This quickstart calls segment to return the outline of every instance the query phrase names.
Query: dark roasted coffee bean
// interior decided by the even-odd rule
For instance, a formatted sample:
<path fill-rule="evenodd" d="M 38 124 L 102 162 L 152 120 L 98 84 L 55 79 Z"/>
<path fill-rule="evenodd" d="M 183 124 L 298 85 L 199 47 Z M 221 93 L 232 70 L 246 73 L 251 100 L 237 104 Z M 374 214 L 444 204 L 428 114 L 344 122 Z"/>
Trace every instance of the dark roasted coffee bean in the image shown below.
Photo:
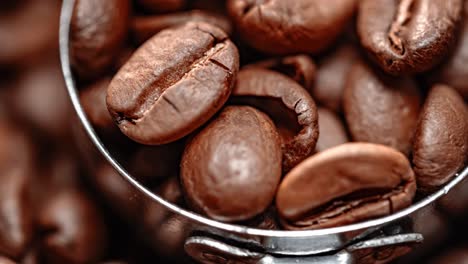
<path fill-rule="evenodd" d="M 234 96 L 245 97 L 251 100 L 253 105 L 269 114 L 275 122 L 279 130 L 282 137 L 283 161 L 283 171 L 288 171 L 308 156 L 314 151 L 316 142 L 318 137 L 318 121 L 315 103 L 306 90 L 291 79 L 281 74 L 269 70 L 254 67 L 240 70 L 238 77 L 233 93 Z M 286 130 L 294 130 L 289 134 L 282 133 L 280 115 L 276 115 L 275 111 L 293 112 L 295 123 L 299 128 L 296 132 L 293 127 L 285 127 Z M 263 104 L 262 99 L 281 102 L 282 107 L 269 107 L 269 104 Z M 260 101 L 255 102 L 258 98 Z"/>
<path fill-rule="evenodd" d="M 88 79 L 98 76 L 110 67 L 113 61 L 120 50 L 127 35 L 130 11 L 130 0 L 99 1 L 101 0 L 78 0 L 75 5 L 71 26 L 71 61 L 75 70 L 81 78 Z"/>
<path fill-rule="evenodd" d="M 104 77 L 84 89 L 80 93 L 80 97 L 81 103 L 86 113 L 88 118 L 93 125 L 98 128 L 103 129 L 107 129 L 111 128 L 115 126 L 111 116 L 107 108 L 106 102 L 107 88 L 111 81 L 112 78 Z"/>
<path fill-rule="evenodd" d="M 137 0 L 138 3 L 144 7 L 144 9 L 149 11 L 156 12 L 172 12 L 180 10 L 184 8 L 187 4 L 188 0 Z"/>
<path fill-rule="evenodd" d="M 280 138 L 272 121 L 263 113 L 251 107 L 245 106 L 228 106 L 214 120 L 188 143 L 181 162 L 181 180 L 188 200 L 195 209 L 214 219 L 227 222 L 247 220 L 261 213 L 269 206 L 273 199 L 281 176 L 281 155 Z"/>
<path fill-rule="evenodd" d="M 220 28 L 225 31 L 228 35 L 232 35 L 232 26 L 230 22 L 226 17 L 217 14 L 205 12 L 207 11 L 192 10 L 191 11 L 154 16 L 142 16 L 133 18 L 132 23 L 132 28 L 133 34 L 137 41 L 137 42 L 141 43 L 147 40 L 154 35 L 162 30 L 189 22 L 203 22 L 211 24 Z"/>
<path fill-rule="evenodd" d="M 433 80 L 447 84 L 455 89 L 463 96 L 465 100 L 468 100 L 468 67 L 466 67 L 466 61 L 468 61 L 468 1 L 464 1 L 464 18 L 462 23 L 462 27 L 458 41 L 455 48 L 452 52 L 451 56 L 440 68 L 436 68 L 435 72 L 429 73 L 436 76 L 431 76 Z"/>
<path fill-rule="evenodd" d="M 218 28 L 205 23 L 190 23 L 181 27 L 162 31 L 142 45 L 116 75 L 108 88 L 107 101 L 108 108 L 122 132 L 132 139 L 140 143 L 154 145 L 172 142 L 185 136 L 202 125 L 221 108 L 228 98 L 238 71 L 239 57 L 237 49 L 224 32 Z"/>
<path fill-rule="evenodd" d="M 372 69 L 363 63 L 356 63 L 351 69 L 348 76 L 343 98 L 343 104 L 346 120 L 353 140 L 387 145 L 393 147 L 407 155 L 411 152 L 411 142 L 416 126 L 422 99 L 416 84 L 411 78 L 394 78 Z"/>
<path fill-rule="evenodd" d="M 29 194 L 31 181 L 31 177 L 34 171 L 32 157 L 32 146 L 26 136 L 8 120 L 0 118 L 0 201 L 0 254 L 16 258 L 21 255 L 32 240 L 33 234 L 32 202 Z"/>
<path fill-rule="evenodd" d="M 227 0 L 228 10 L 244 41 L 260 51 L 275 54 L 316 53 L 328 47 L 343 30 L 346 24 L 354 14 L 356 1 L 354 0 L 333 0 L 325 2 L 316 0 L 287 1 L 281 0 L 260 1 L 250 0 Z"/>
<path fill-rule="evenodd" d="M 311 57 L 304 55 L 296 55 L 294 56 L 285 56 L 287 57 L 269 59 L 251 64 L 246 66 L 245 68 L 250 67 L 257 67 L 264 68 L 277 71 L 286 75 L 293 79 L 300 84 L 307 90 L 310 91 L 314 84 L 316 73 L 316 66 Z"/>
<path fill-rule="evenodd" d="M 317 71 L 315 84 L 311 91 L 313 98 L 320 104 L 336 112 L 340 112 L 342 109 L 342 99 L 344 88 L 346 84 L 346 77 L 351 67 L 360 56 L 354 47 L 350 45 L 342 45 L 328 57 L 327 57 L 320 63 Z"/>
<path fill-rule="evenodd" d="M 318 110 L 318 120 L 319 136 L 316 145 L 316 151 L 323 151 L 330 148 L 343 144 L 349 141 L 347 136 L 345 127 L 343 123 L 340 119 L 335 113 L 328 109 L 319 107 Z"/>
<path fill-rule="evenodd" d="M 381 145 L 366 143 L 347 143 L 319 153 L 305 160 L 286 175 L 278 190 L 276 201 L 278 211 L 283 221 L 284 227 L 288 229 L 313 229 L 340 226 L 391 214 L 410 205 L 416 190 L 416 181 L 409 162 L 403 154 L 391 148 Z"/>
<path fill-rule="evenodd" d="M 51 194 L 49 200 L 39 212 L 38 219 L 38 226 L 45 234 L 41 241 L 41 253 L 47 261 L 47 263 L 93 263 L 102 257 L 107 244 L 106 227 L 103 221 L 102 216 L 96 207 L 94 202 L 89 199 L 85 193 L 73 190 L 63 190 Z"/>
<path fill-rule="evenodd" d="M 54 0 L 46 0 L 40 1 L 29 0 L 25 1 L 1 1 L 14 3 L 21 2 L 4 13 L 1 7 L 0 24 L 0 65 L 11 64 L 30 64 L 33 58 L 40 58 L 45 53 L 57 46 L 59 14 L 60 1 Z M 32 32 L 32 25 L 35 32 Z"/>
<path fill-rule="evenodd" d="M 414 139 L 413 148 L 413 163 L 418 183 L 418 187 L 422 190 L 433 190 L 447 182 L 462 168 L 466 165 L 468 158 L 468 109 L 460 95 L 453 88 L 443 85 L 436 85 L 430 91 L 424 105 L 422 110 Z"/>
<path fill-rule="evenodd" d="M 361 43 L 375 61 L 388 73 L 398 75 L 417 73 L 429 70 L 441 61 L 447 54 L 456 39 L 456 32 L 462 17 L 463 0 L 402 0 L 398 1 L 392 0 L 361 0 L 359 4 L 359 11 L 357 23 L 357 28 Z"/>

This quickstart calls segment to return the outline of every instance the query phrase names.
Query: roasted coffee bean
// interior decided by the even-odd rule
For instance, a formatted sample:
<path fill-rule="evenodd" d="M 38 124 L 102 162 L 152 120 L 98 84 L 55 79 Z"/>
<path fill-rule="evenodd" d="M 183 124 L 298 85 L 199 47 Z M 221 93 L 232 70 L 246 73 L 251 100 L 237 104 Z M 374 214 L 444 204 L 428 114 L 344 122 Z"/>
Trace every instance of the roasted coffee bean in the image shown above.
<path fill-rule="evenodd" d="M 359 56 L 359 55 L 355 48 L 351 45 L 342 45 L 328 57 L 324 58 L 319 65 L 316 75 L 316 79 L 315 84 L 311 91 L 313 98 L 320 104 L 336 112 L 340 112 L 342 109 L 342 98 L 348 72 Z"/>
<path fill-rule="evenodd" d="M 468 181 L 462 181 L 450 190 L 450 192 L 442 197 L 437 201 L 438 209 L 446 214 L 455 218 L 463 216 L 468 210 Z"/>
<path fill-rule="evenodd" d="M 106 101 L 107 89 L 112 79 L 108 77 L 104 77 L 80 91 L 80 97 L 81 103 L 86 113 L 88 118 L 93 125 L 98 128 L 103 129 L 109 129 L 115 126 L 111 116 L 107 108 Z"/>
<path fill-rule="evenodd" d="M 353 140 L 387 145 L 393 147 L 407 155 L 408 155 L 411 149 L 411 142 L 419 115 L 420 106 L 422 101 L 420 93 L 415 82 L 409 78 L 394 78 L 372 69 L 363 63 L 356 63 L 351 69 L 348 76 L 343 98 L 343 104 L 346 120 Z"/>
<path fill-rule="evenodd" d="M 468 247 L 464 246 L 459 246 L 461 247 L 454 248 L 450 248 L 448 251 L 437 257 L 432 259 L 429 263 L 432 264 L 464 264 L 468 263 Z"/>
<path fill-rule="evenodd" d="M 286 75 L 293 79 L 300 84 L 309 91 L 311 90 L 314 84 L 316 73 L 316 66 L 310 56 L 304 55 L 296 55 L 294 56 L 289 56 L 277 58 L 269 59 L 251 64 L 246 66 L 245 68 L 250 67 L 257 67 L 269 69 L 277 71 Z"/>
<path fill-rule="evenodd" d="M 294 113 L 295 123 L 299 125 L 299 129 L 292 137 L 288 134 L 280 133 L 282 137 L 283 163 L 283 171 L 287 172 L 293 167 L 310 155 L 314 151 L 318 136 L 318 121 L 315 103 L 306 90 L 291 79 L 281 74 L 269 70 L 252 67 L 253 68 L 244 69 L 239 72 L 236 84 L 233 92 L 233 96 L 249 97 L 253 99 L 253 104 L 260 109 L 270 114 L 273 120 L 278 120 L 276 123 L 279 128 L 281 122 L 275 114 L 274 110 L 281 111 L 289 111 Z M 254 103 L 257 98 L 260 100 L 279 100 L 282 104 L 283 108 L 274 108 L 260 101 Z M 291 129 L 291 127 L 286 127 L 286 129 Z M 266 106 L 264 109 L 261 105 Z"/>
<path fill-rule="evenodd" d="M 317 141 L 315 150 L 319 152 L 345 143 L 349 141 L 347 136 L 346 129 L 343 123 L 337 115 L 332 111 L 325 108 L 319 107 L 317 111 L 318 111 L 318 120 L 319 136 Z"/>
<path fill-rule="evenodd" d="M 429 70 L 441 61 L 451 48 L 456 39 L 456 32 L 462 17 L 463 5 L 463 0 L 402 0 L 398 1 L 392 0 L 361 0 L 359 4 L 359 12 L 357 22 L 357 29 L 362 46 L 366 49 L 379 66 L 388 73 L 396 75 L 404 75 L 422 72 Z"/>
<path fill-rule="evenodd" d="M 429 92 L 422 110 L 414 139 L 413 148 L 413 162 L 419 189 L 428 191 L 433 190 L 447 182 L 461 169 L 466 165 L 468 158 L 468 109 L 460 95 L 453 88 L 443 85 L 435 85 Z"/>
<path fill-rule="evenodd" d="M 263 113 L 251 107 L 245 106 L 228 106 L 213 121 L 189 142 L 182 157 L 181 168 L 181 180 L 189 203 L 197 210 L 214 219 L 227 222 L 247 220 L 261 213 L 269 206 L 273 199 L 281 176 L 281 153 L 280 138 L 272 121 Z"/>
<path fill-rule="evenodd" d="M 440 82 L 447 84 L 455 89 L 463 96 L 465 100 L 468 100 L 468 67 L 465 67 L 466 63 L 468 60 L 468 1 L 464 1 L 464 16 L 461 29 L 459 38 L 455 48 L 452 52 L 451 56 L 441 67 L 437 68 L 435 72 L 429 73 L 436 76 L 431 76 L 435 81 Z"/>
<path fill-rule="evenodd" d="M 0 256 L 0 264 L 15 264 L 18 263 L 8 258 Z"/>
<path fill-rule="evenodd" d="M 19 3 L 7 9 L 0 8 L 2 12 L 0 16 L 0 44 L 0 65 L 13 64 L 29 65 L 33 59 L 38 59 L 42 56 L 44 52 L 48 52 L 57 46 L 59 17 L 59 13 L 60 5 L 58 0 L 46 0 L 40 1 L 29 0 L 25 1 L 1 1 L 4 2 Z M 34 28 L 34 32 L 30 31 Z"/>
<path fill-rule="evenodd" d="M 416 181 L 409 162 L 403 154 L 391 148 L 381 145 L 366 143 L 347 143 L 319 153 L 305 160 L 286 175 L 277 191 L 276 206 L 286 229 L 313 229 L 340 226 L 391 214 L 410 205 L 416 190 Z"/>
<path fill-rule="evenodd" d="M 0 254 L 16 258 L 20 256 L 32 240 L 34 231 L 32 214 L 31 210 L 32 204 L 29 193 L 30 189 L 31 177 L 34 171 L 32 156 L 33 147 L 25 134 L 12 124 L 11 120 L 0 118 L 0 167 L 1 171 L 0 176 Z"/>
<path fill-rule="evenodd" d="M 138 3 L 143 6 L 145 10 L 148 10 L 154 12 L 172 12 L 180 10 L 184 8 L 187 4 L 188 0 L 137 0 Z"/>
<path fill-rule="evenodd" d="M 346 24 L 354 14 L 356 1 L 354 0 L 333 0 L 325 2 L 314 0 L 288 1 L 278 0 L 263 1 L 244 0 L 227 0 L 228 10 L 244 41 L 253 47 L 263 52 L 274 54 L 315 53 L 319 52 L 328 47 L 344 29 Z"/>
<path fill-rule="evenodd" d="M 108 89 L 107 98 L 107 104 L 109 110 L 122 132 L 132 139 L 140 143 L 154 145 L 172 142 L 185 136 L 202 125 L 221 108 L 228 98 L 238 71 L 239 57 L 237 49 L 224 32 L 218 28 L 204 23 L 190 23 L 181 27 L 162 31 L 149 40 L 139 48 L 113 79 Z"/>
<path fill-rule="evenodd" d="M 49 200 L 40 211 L 38 217 L 37 222 L 39 227 L 45 235 L 41 240 L 41 252 L 48 263 L 92 263 L 100 259 L 104 254 L 107 242 L 106 229 L 102 216 L 96 207 L 94 202 L 89 199 L 85 193 L 74 190 L 62 190 L 51 194 Z"/>
<path fill-rule="evenodd" d="M 70 37 L 71 45 L 71 61 L 75 70 L 82 79 L 91 79 L 101 74 L 110 67 L 117 54 L 122 47 L 128 31 L 128 27 L 130 12 L 130 0 L 124 0 L 104 1 L 98 0 L 77 0 L 76 2 L 71 25 L 71 33 Z"/>
<path fill-rule="evenodd" d="M 142 43 L 154 35 L 162 30 L 189 22 L 204 22 L 218 27 L 225 31 L 228 35 L 232 35 L 232 26 L 230 22 L 226 17 L 213 13 L 206 12 L 206 11 L 193 10 L 191 11 L 154 16 L 141 16 L 133 18 L 132 23 L 132 30 L 137 42 Z"/>

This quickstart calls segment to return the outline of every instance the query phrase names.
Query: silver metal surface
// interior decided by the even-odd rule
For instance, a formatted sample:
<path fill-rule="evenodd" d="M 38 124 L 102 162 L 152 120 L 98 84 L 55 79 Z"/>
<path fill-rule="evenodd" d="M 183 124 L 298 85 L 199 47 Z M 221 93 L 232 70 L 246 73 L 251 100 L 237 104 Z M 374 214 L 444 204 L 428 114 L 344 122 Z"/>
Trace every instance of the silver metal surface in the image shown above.
<path fill-rule="evenodd" d="M 292 262 L 287 262 L 286 258 L 271 257 L 275 255 L 302 256 L 332 251 L 339 252 L 358 237 L 363 237 L 367 234 L 393 223 L 411 219 L 412 214 L 422 208 L 430 206 L 438 199 L 446 194 L 468 175 L 468 167 L 464 169 L 449 182 L 438 191 L 413 204 L 412 206 L 388 216 L 355 224 L 339 227 L 305 231 L 287 231 L 265 230 L 218 222 L 186 210 L 166 201 L 149 190 L 128 173 L 110 153 L 96 133 L 88 119 L 80 103 L 79 98 L 70 64 L 69 49 L 69 42 L 70 24 L 75 0 L 63 0 L 60 24 L 60 54 L 62 69 L 68 92 L 74 108 L 88 136 L 102 155 L 128 183 L 132 185 L 150 201 L 161 205 L 168 210 L 184 217 L 193 224 L 192 227 L 195 232 L 201 231 L 213 234 L 222 239 L 215 240 L 219 242 L 224 238 L 248 244 L 253 244 L 265 253 L 261 263 L 306 263 L 297 258 Z M 351 263 L 346 252 L 325 257 L 321 263 Z M 395 241 L 381 240 L 391 244 Z"/>

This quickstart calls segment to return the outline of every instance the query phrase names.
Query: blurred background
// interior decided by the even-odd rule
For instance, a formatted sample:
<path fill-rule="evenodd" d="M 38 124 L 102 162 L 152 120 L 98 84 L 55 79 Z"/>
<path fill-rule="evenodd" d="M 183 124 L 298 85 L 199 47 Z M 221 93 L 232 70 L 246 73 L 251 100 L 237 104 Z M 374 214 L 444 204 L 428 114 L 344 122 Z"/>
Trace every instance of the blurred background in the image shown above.
<path fill-rule="evenodd" d="M 137 195 L 95 152 L 83 131 L 69 102 L 61 72 L 58 51 L 58 23 L 61 2 L 57 0 L 13 1 L 0 1 L 0 216 L 0 264 L 13 263 L 190 263 L 177 240 L 181 236 L 183 223 L 172 216 L 160 215 L 157 206 L 145 207 Z M 409 255 L 399 259 L 395 263 L 468 263 L 468 217 L 468 184 L 456 188 L 449 198 L 443 199 L 435 208 L 419 212 L 414 228 L 425 236 L 425 242 Z M 169 180 L 159 185 L 157 189 L 175 202 L 181 197 L 173 183 Z M 137 153 L 150 151 L 152 159 L 164 159 L 169 164 L 177 164 L 177 159 L 161 155 L 159 150 L 138 149 L 133 151 Z M 134 165 L 142 176 L 146 171 L 154 171 L 151 160 L 137 159 L 139 163 Z M 101 131 L 101 135 L 109 135 L 123 146 L 133 149 L 132 143 L 110 132 Z M 103 80 L 95 86 L 106 86 L 107 82 Z M 156 168 L 166 174 L 170 169 Z M 132 52 L 127 50 L 125 57 Z"/>

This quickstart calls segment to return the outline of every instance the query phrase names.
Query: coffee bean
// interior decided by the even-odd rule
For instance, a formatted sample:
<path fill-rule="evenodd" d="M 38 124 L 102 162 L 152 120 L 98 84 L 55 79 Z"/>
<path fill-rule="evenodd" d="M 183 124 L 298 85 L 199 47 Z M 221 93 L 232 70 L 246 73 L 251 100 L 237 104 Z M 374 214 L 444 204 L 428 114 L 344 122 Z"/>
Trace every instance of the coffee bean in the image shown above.
<path fill-rule="evenodd" d="M 391 214 L 410 205 L 416 190 L 415 178 L 409 162 L 403 154 L 391 148 L 381 145 L 366 143 L 347 143 L 319 153 L 305 160 L 286 175 L 277 191 L 276 206 L 286 229 L 313 229 L 340 226 Z"/>
<path fill-rule="evenodd" d="M 336 112 L 342 112 L 342 100 L 343 92 L 346 82 L 347 75 L 351 67 L 360 56 L 354 47 L 350 45 L 342 45 L 328 57 L 326 57 L 319 65 L 316 75 L 316 81 L 314 86 L 311 90 L 311 93 L 314 99 L 320 104 Z"/>
<path fill-rule="evenodd" d="M 111 116 L 107 108 L 106 102 L 107 88 L 111 82 L 111 78 L 105 77 L 84 88 L 80 93 L 80 98 L 82 106 L 86 113 L 88 118 L 93 126 L 102 129 L 110 129 L 115 126 Z"/>
<path fill-rule="evenodd" d="M 51 194 L 49 202 L 45 203 L 38 216 L 38 226 L 45 234 L 41 241 L 42 247 L 41 251 L 48 263 L 93 263 L 103 256 L 107 244 L 106 237 L 106 228 L 101 215 L 96 207 L 94 202 L 89 199 L 85 193 L 73 190 L 64 190 Z"/>
<path fill-rule="evenodd" d="M 304 55 L 295 55 L 293 56 L 289 56 L 277 58 L 269 59 L 257 62 L 252 64 L 246 65 L 245 69 L 246 68 L 251 67 L 255 67 L 264 68 L 272 70 L 277 71 L 286 75 L 293 79 L 297 82 L 307 90 L 310 91 L 314 84 L 316 73 L 316 66 L 310 56 Z"/>
<path fill-rule="evenodd" d="M 44 53 L 48 53 L 52 50 L 56 51 L 58 35 L 59 13 L 60 8 L 59 1 L 53 0 L 46 0 L 40 1 L 29 0 L 25 1 L 1 1 L 3 2 L 20 3 L 8 8 L 0 8 L 2 13 L 0 16 L 0 51 L 0 65 L 28 65 L 33 61 L 40 60 Z"/>
<path fill-rule="evenodd" d="M 416 126 L 422 99 L 416 84 L 412 79 L 404 77 L 402 78 L 392 78 L 376 70 L 375 71 L 363 63 L 356 63 L 349 72 L 343 98 L 344 110 L 347 123 L 353 140 L 387 145 L 393 147 L 407 155 L 408 155 L 411 149 L 411 142 Z"/>
<path fill-rule="evenodd" d="M 313 152 L 318 136 L 318 121 L 315 103 L 306 90 L 291 79 L 281 74 L 272 71 L 254 67 L 240 70 L 237 80 L 236 85 L 233 91 L 233 96 L 246 97 L 250 97 L 255 101 L 256 99 L 279 100 L 282 104 L 282 109 L 269 107 L 262 102 L 253 104 L 271 115 L 272 118 L 278 120 L 275 116 L 274 109 L 280 111 L 289 111 L 293 113 L 295 121 L 299 126 L 299 131 L 295 131 L 292 138 L 288 135 L 281 133 L 282 137 L 283 163 L 283 171 L 287 172 Z M 281 120 L 275 123 L 280 127 Z M 261 105 L 267 106 L 264 110 Z M 291 129 L 291 127 L 286 128 Z"/>
<path fill-rule="evenodd" d="M 228 106 L 213 121 L 189 142 L 182 157 L 181 168 L 181 180 L 188 200 L 195 209 L 214 219 L 227 222 L 247 220 L 261 213 L 269 206 L 273 199 L 281 176 L 281 157 L 280 138 L 271 120 L 263 113 L 251 107 L 245 106 Z"/>
<path fill-rule="evenodd" d="M 180 10 L 184 8 L 187 4 L 188 0 L 137 0 L 137 2 L 141 5 L 147 10 L 154 12 L 172 12 Z"/>
<path fill-rule="evenodd" d="M 5 257 L 1 256 L 0 257 L 0 264 L 15 264 L 18 263 L 14 261 Z"/>
<path fill-rule="evenodd" d="M 463 96 L 465 100 L 468 100 L 468 68 L 464 66 L 466 61 L 468 61 L 468 1 L 464 1 L 464 15 L 458 41 L 449 59 L 439 68 L 437 68 L 435 72 L 429 73 L 433 76 L 430 77 L 437 82 L 441 82 L 447 84 L 455 89 Z"/>
<path fill-rule="evenodd" d="M 133 18 L 131 27 L 137 42 L 142 43 L 150 38 L 154 35 L 162 30 L 189 22 L 203 22 L 211 24 L 220 28 L 225 31 L 227 35 L 232 35 L 232 26 L 230 22 L 226 17 L 213 13 L 206 12 L 206 11 L 193 10 L 185 12 L 173 13 L 164 15 L 152 16 L 141 16 Z"/>
<path fill-rule="evenodd" d="M 346 129 L 343 123 L 337 115 L 333 112 L 325 108 L 319 107 L 317 111 L 318 111 L 318 120 L 319 136 L 317 141 L 315 150 L 319 152 L 345 143 L 349 141 L 346 133 Z"/>
<path fill-rule="evenodd" d="M 130 10 L 130 0 L 124 0 L 105 1 L 95 0 L 78 0 L 76 2 L 71 25 L 71 33 L 70 37 L 71 45 L 71 60 L 73 67 L 81 78 L 86 79 L 92 79 L 109 69 L 120 49 L 123 45 L 128 29 Z"/>
<path fill-rule="evenodd" d="M 238 53 L 236 48 L 223 31 L 216 27 L 203 23 L 190 23 L 181 27 L 162 31 L 142 45 L 116 75 L 109 86 L 107 96 L 107 104 L 109 110 L 122 132 L 132 139 L 140 143 L 154 145 L 172 142 L 185 136 L 202 125 L 221 108 L 230 94 L 238 69 Z"/>
<path fill-rule="evenodd" d="M 314 0 L 300 0 L 294 1 L 272 0 L 267 1 L 263 0 L 259 1 L 249 0 L 227 0 L 228 10 L 244 41 L 260 51 L 273 54 L 316 53 L 328 47 L 343 30 L 346 24 L 354 14 L 356 2 L 355 0 L 333 0 L 325 2 Z"/>
<path fill-rule="evenodd" d="M 388 0 L 361 0 L 359 6 L 359 12 L 357 22 L 357 28 L 362 46 L 367 50 L 372 58 L 378 63 L 380 67 L 388 73 L 396 75 L 404 75 L 423 72 L 429 70 L 441 61 L 451 48 L 456 38 L 456 32 L 462 17 L 463 5 L 463 0 L 404 0 L 400 1 Z"/>
<path fill-rule="evenodd" d="M 34 231 L 32 213 L 32 202 L 29 194 L 31 181 L 31 176 L 34 172 L 33 157 L 33 147 L 30 141 L 26 136 L 19 128 L 15 127 L 11 121 L 4 118 L 0 118 L 0 167 L 1 171 L 0 176 L 0 254 L 16 258 L 20 256 L 32 240 Z"/>
<path fill-rule="evenodd" d="M 422 190 L 433 190 L 447 182 L 461 169 L 466 165 L 468 158 L 468 109 L 460 95 L 453 88 L 443 85 L 436 85 L 430 90 L 422 110 L 414 139 L 413 148 L 413 163 L 418 183 L 418 187 Z"/>

